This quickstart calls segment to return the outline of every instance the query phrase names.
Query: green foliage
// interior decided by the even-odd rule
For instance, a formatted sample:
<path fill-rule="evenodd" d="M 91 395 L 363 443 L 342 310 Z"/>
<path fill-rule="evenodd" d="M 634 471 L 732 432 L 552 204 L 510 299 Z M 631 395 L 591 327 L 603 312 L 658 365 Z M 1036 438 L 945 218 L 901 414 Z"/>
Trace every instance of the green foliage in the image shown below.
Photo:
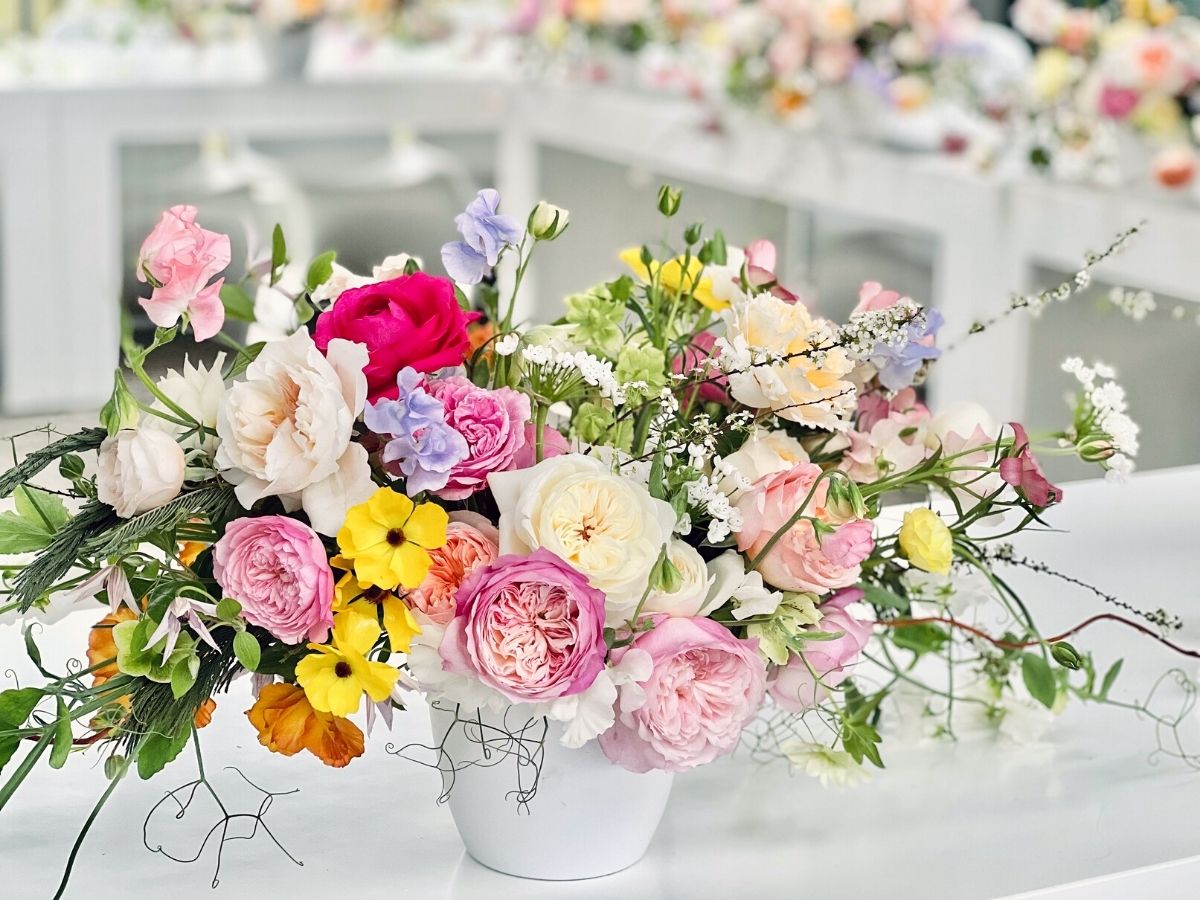
<path fill-rule="evenodd" d="M 949 639 L 949 634 L 946 629 L 935 623 L 920 623 L 893 629 L 891 636 L 892 643 L 897 647 L 911 651 L 918 655 L 939 652 Z"/>
<path fill-rule="evenodd" d="M 275 224 L 272 234 L 272 243 L 270 285 L 275 286 L 282 274 L 282 270 L 287 261 L 287 250 L 286 243 L 281 225 Z"/>
<path fill-rule="evenodd" d="M 220 298 L 227 316 L 232 319 L 245 322 L 255 322 L 255 309 L 253 300 L 242 286 L 238 284 L 226 283 L 220 288 Z"/>
<path fill-rule="evenodd" d="M 1027 652 L 1021 655 L 1021 667 L 1022 679 L 1031 696 L 1045 707 L 1050 708 L 1054 705 L 1057 693 L 1057 684 L 1053 673 L 1048 662 L 1041 655 Z"/>
<path fill-rule="evenodd" d="M 225 622 L 231 622 L 237 619 L 241 612 L 242 608 L 241 604 L 236 600 L 232 598 L 223 598 L 216 604 L 216 614 L 218 618 Z"/>
<path fill-rule="evenodd" d="M 144 780 L 148 779 L 159 773 L 169 763 L 177 758 L 187 744 L 191 733 L 190 721 L 171 735 L 152 733 L 146 736 L 137 747 L 136 755 L 138 775 Z"/>
<path fill-rule="evenodd" d="M 129 390 L 121 370 L 117 369 L 114 374 L 114 387 L 109 399 L 102 408 L 99 415 L 100 422 L 109 436 L 113 436 L 123 429 L 136 427 L 140 419 L 140 412 L 137 401 Z"/>
<path fill-rule="evenodd" d="M 54 537 L 50 544 L 40 553 L 36 559 L 18 573 L 13 580 L 12 600 L 18 603 L 22 611 L 28 610 L 37 599 L 47 594 L 67 573 L 78 558 L 84 541 L 111 528 L 118 520 L 111 508 L 95 501 L 89 501 Z"/>
<path fill-rule="evenodd" d="M 233 638 L 233 648 L 236 658 L 242 666 L 251 671 L 256 671 L 260 665 L 262 654 L 259 642 L 253 635 L 246 631 L 240 631 Z"/>
<path fill-rule="evenodd" d="M 54 729 L 54 738 L 51 753 L 49 759 L 49 765 L 55 769 L 62 768 L 68 757 L 73 744 L 73 735 L 71 725 L 71 718 L 65 702 L 60 694 L 56 699 L 56 713 L 57 717 Z"/>
<path fill-rule="evenodd" d="M 1079 670 L 1083 665 L 1083 661 L 1081 656 L 1077 650 L 1070 644 L 1064 641 L 1061 641 L 1051 645 L 1051 654 L 1053 658 L 1057 663 L 1065 668 L 1072 670 Z"/>
<path fill-rule="evenodd" d="M 1118 659 L 1107 671 L 1102 680 L 1100 691 L 1097 696 L 1102 701 L 1107 699 L 1108 695 L 1122 668 L 1123 664 L 1123 659 Z"/>
<path fill-rule="evenodd" d="M 842 725 L 840 735 L 844 750 L 851 755 L 855 762 L 861 764 L 864 758 L 879 768 L 884 767 L 878 746 L 882 739 L 873 723 L 880 704 L 886 695 L 886 691 L 880 691 L 868 698 L 861 694 L 852 682 L 845 687 L 845 711 L 841 717 Z"/>
<path fill-rule="evenodd" d="M 103 428 L 86 428 L 74 434 L 62 438 L 41 449 L 29 453 L 19 464 L 0 476 L 0 499 L 10 496 L 18 486 L 25 484 L 53 462 L 69 454 L 90 451 L 98 448 L 107 435 Z"/>
<path fill-rule="evenodd" d="M 29 718 L 33 710 L 44 695 L 40 689 L 34 688 L 10 689 L 0 693 L 0 733 L 21 728 Z M 21 744 L 21 738 L 14 734 L 0 734 L 0 771 L 7 764 Z"/>
<path fill-rule="evenodd" d="M 333 264 L 336 259 L 336 251 L 326 251 L 315 258 L 311 263 L 307 272 L 305 286 L 307 291 L 311 292 L 315 290 L 332 276 L 333 270 Z"/>
<path fill-rule="evenodd" d="M 210 521 L 219 521 L 236 502 L 232 486 L 222 483 L 202 487 L 198 490 L 183 494 L 163 506 L 124 521 L 117 527 L 107 531 L 87 543 L 86 551 L 97 556 L 105 556 L 122 552 L 149 540 L 155 532 L 170 531 L 190 519 L 202 517 Z"/>
<path fill-rule="evenodd" d="M 903 597 L 885 587 L 875 584 L 863 582 L 860 586 L 864 592 L 864 600 L 877 609 L 892 609 L 906 614 L 910 607 L 909 601 Z"/>
<path fill-rule="evenodd" d="M 171 685 L 174 692 L 185 679 L 188 683 L 175 695 L 178 700 L 195 682 L 198 672 L 198 661 L 196 657 L 195 641 L 187 631 L 179 634 L 174 648 L 164 661 L 163 654 L 166 644 L 165 637 L 150 645 L 149 640 L 158 626 L 157 622 L 147 616 L 137 620 L 118 623 L 112 629 L 112 637 L 117 649 L 117 667 L 123 674 Z M 182 668 L 189 672 L 176 675 L 176 670 Z"/>
<path fill-rule="evenodd" d="M 39 551 L 49 546 L 54 536 L 69 520 L 69 513 L 60 499 L 42 490 L 22 485 L 14 491 L 16 510 L 0 514 L 0 554 L 13 554 Z"/>
<path fill-rule="evenodd" d="M 239 377 L 258 356 L 266 346 L 266 342 L 257 342 L 246 347 L 237 354 L 224 375 L 228 381 Z"/>

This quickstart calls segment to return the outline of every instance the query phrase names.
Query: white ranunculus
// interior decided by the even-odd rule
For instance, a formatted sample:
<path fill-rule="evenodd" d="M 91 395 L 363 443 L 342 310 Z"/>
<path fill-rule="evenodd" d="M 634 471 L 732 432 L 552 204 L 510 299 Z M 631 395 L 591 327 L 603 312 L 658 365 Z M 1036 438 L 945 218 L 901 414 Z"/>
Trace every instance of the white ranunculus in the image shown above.
<path fill-rule="evenodd" d="M 651 497 L 643 485 L 612 472 L 607 465 L 591 457 L 569 454 L 548 459 L 529 469 L 491 474 L 488 481 L 500 512 L 500 553 L 526 555 L 540 547 L 550 550 L 586 577 L 592 586 L 605 593 L 608 624 L 617 625 L 632 615 L 645 592 L 651 570 L 663 546 L 670 542 L 676 516 L 668 503 Z"/>
<path fill-rule="evenodd" d="M 186 465 L 185 453 L 173 436 L 161 430 L 148 428 L 122 429 L 102 442 L 99 453 L 97 489 L 100 501 L 113 507 L 119 517 L 128 518 L 159 507 L 178 496 L 184 481 Z"/>
<path fill-rule="evenodd" d="M 674 539 L 667 556 L 681 575 L 680 586 L 673 593 L 660 590 L 651 591 L 643 608 L 645 613 L 665 613 L 672 616 L 691 617 L 702 615 L 706 605 L 709 589 L 713 580 L 700 553 L 685 541 Z"/>
<path fill-rule="evenodd" d="M 324 357 L 304 330 L 267 345 L 239 382 L 229 387 L 219 412 L 217 426 L 220 442 L 215 462 L 223 477 L 235 486 L 238 499 L 247 510 L 263 497 L 278 496 L 289 510 L 303 508 L 317 532 L 333 536 L 341 525 L 349 507 L 365 501 L 374 491 L 366 451 L 350 441 L 353 423 L 362 410 L 366 395 L 366 381 L 363 370 L 368 358 L 363 345 L 340 339 L 331 340 Z"/>
<path fill-rule="evenodd" d="M 225 391 L 225 385 L 222 373 L 226 355 L 220 352 L 208 368 L 203 364 L 192 365 L 186 355 L 181 372 L 170 370 L 156 383 L 159 390 L 209 431 L 202 437 L 194 433 L 181 442 L 185 450 L 200 449 L 210 458 L 217 452 L 218 440 L 215 431 L 218 411 Z M 178 440 L 188 429 L 172 421 L 152 415 L 143 420 L 145 425 L 166 432 Z M 170 416 L 176 414 L 160 401 L 155 401 L 153 408 Z"/>
<path fill-rule="evenodd" d="M 750 435 L 746 442 L 736 451 L 723 458 L 722 472 L 729 473 L 720 483 L 720 489 L 730 496 L 731 501 L 736 501 L 748 487 L 767 475 L 789 470 L 799 463 L 810 461 L 808 454 L 801 442 L 784 432 L 759 429 Z"/>

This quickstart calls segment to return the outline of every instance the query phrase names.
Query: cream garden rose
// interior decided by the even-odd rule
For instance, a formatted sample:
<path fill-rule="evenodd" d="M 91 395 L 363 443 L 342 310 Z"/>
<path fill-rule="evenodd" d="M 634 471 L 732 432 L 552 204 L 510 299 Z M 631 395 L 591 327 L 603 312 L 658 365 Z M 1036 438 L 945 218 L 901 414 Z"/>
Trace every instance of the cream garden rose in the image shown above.
<path fill-rule="evenodd" d="M 161 430 L 146 428 L 121 430 L 101 443 L 98 461 L 97 496 L 100 501 L 113 507 L 119 517 L 128 518 L 156 508 L 172 500 L 179 495 L 184 481 L 186 464 L 184 452 L 173 436 Z"/>
<path fill-rule="evenodd" d="M 770 409 L 783 418 L 820 429 L 839 430 L 846 428 L 855 408 L 854 386 L 844 378 L 854 370 L 854 364 L 842 348 L 831 348 L 822 354 L 819 364 L 805 352 L 834 343 L 834 330 L 828 321 L 813 317 L 801 302 L 789 303 L 767 292 L 733 305 L 723 313 L 727 333 L 718 341 L 723 369 L 727 369 L 731 395 L 739 402 L 758 409 Z"/>
<path fill-rule="evenodd" d="M 746 489 L 765 476 L 793 468 L 797 463 L 809 461 L 808 453 L 799 441 L 785 432 L 756 429 L 738 450 L 723 458 L 719 469 L 727 475 L 720 483 L 720 489 L 729 495 L 731 501 L 736 501 Z"/>
<path fill-rule="evenodd" d="M 651 570 L 663 546 L 669 544 L 677 516 L 668 503 L 652 498 L 642 485 L 612 472 L 608 465 L 596 459 L 579 455 L 564 455 L 545 460 L 530 469 L 492 474 L 488 480 L 499 509 L 500 553 L 525 555 L 540 547 L 547 548 L 587 577 L 590 584 L 606 594 L 606 618 L 609 625 L 619 624 L 633 614 L 645 591 Z"/>
<path fill-rule="evenodd" d="M 288 512 L 302 507 L 316 532 L 335 535 L 350 507 L 367 500 L 374 491 L 366 449 L 351 440 L 353 423 L 363 409 L 366 395 L 365 366 L 368 354 L 362 345 L 339 339 L 331 340 L 325 357 L 316 347 L 308 333 L 302 330 L 283 340 L 270 343 L 246 370 L 245 379 L 230 386 L 218 413 L 217 428 L 220 441 L 215 463 L 223 478 L 235 485 L 237 498 L 246 509 L 264 497 L 279 496 Z"/>

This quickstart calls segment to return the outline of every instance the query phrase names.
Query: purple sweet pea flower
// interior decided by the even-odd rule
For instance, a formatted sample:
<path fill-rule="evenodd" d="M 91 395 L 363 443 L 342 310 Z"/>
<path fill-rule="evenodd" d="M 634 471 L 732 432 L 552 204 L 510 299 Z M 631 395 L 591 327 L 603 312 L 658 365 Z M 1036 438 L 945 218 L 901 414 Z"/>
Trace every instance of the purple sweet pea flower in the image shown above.
<path fill-rule="evenodd" d="M 373 432 L 393 438 L 384 446 L 383 457 L 384 463 L 395 463 L 406 478 L 406 491 L 410 496 L 422 491 L 437 490 L 445 486 L 452 468 L 468 456 L 469 450 L 465 438 L 445 422 L 445 410 L 441 401 L 427 393 L 424 375 L 407 366 L 397 375 L 398 399 L 382 399 L 365 407 L 363 420 Z"/>
<path fill-rule="evenodd" d="M 448 243 L 442 247 L 442 262 L 452 278 L 464 284 L 478 284 L 498 261 L 500 255 L 506 246 L 516 244 L 522 238 L 523 228 L 514 218 L 497 213 L 501 195 L 496 190 L 488 188 L 481 191 L 455 219 L 455 224 L 464 240 Z"/>
<path fill-rule="evenodd" d="M 907 326 L 907 339 L 893 346 L 883 342 L 876 343 L 869 361 L 878 370 L 880 382 L 889 390 L 896 391 L 911 386 L 918 371 L 925 361 L 938 358 L 941 352 L 934 344 L 935 333 L 942 327 L 944 320 L 938 310 L 927 310 L 924 323 L 914 322 Z"/>

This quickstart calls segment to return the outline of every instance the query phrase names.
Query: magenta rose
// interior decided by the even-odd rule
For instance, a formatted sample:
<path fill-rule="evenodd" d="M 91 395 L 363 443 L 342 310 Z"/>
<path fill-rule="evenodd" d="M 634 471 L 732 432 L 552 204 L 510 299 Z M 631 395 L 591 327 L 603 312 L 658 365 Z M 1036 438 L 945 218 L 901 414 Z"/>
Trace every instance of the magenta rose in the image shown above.
<path fill-rule="evenodd" d="M 474 677 L 515 703 L 545 701 L 579 693 L 590 687 L 604 667 L 607 649 L 604 639 L 604 594 L 588 585 L 587 580 L 553 553 L 540 548 L 527 557 L 504 555 L 475 570 L 458 589 L 456 615 L 447 627 L 439 650 L 446 671 Z"/>
<path fill-rule="evenodd" d="M 213 548 L 214 574 L 226 597 L 239 601 L 246 622 L 265 629 L 278 639 L 290 645 L 307 641 L 325 642 L 333 622 L 334 581 L 325 549 L 319 536 L 305 524 L 285 516 L 274 515 L 234 520 Z"/>
<path fill-rule="evenodd" d="M 465 438 L 468 446 L 468 456 L 452 467 L 445 487 L 433 493 L 445 500 L 461 500 L 486 487 L 488 475 L 513 468 L 518 453 L 526 443 L 526 426 L 531 414 L 529 396 L 506 387 L 490 390 L 476 386 L 464 377 L 455 376 L 429 382 L 427 391 L 442 403 L 445 410 L 445 422 Z"/>
<path fill-rule="evenodd" d="M 820 594 L 857 583 L 861 571 L 855 556 L 864 549 L 863 533 L 853 529 L 839 539 L 836 534 L 825 538 L 835 540 L 830 554 L 823 549 L 811 522 L 803 519 L 792 526 L 756 566 L 765 581 L 781 590 L 810 592 Z M 777 531 L 786 525 L 795 511 L 801 507 L 813 486 L 817 486 L 804 514 L 833 525 L 839 524 L 825 507 L 828 481 L 816 482 L 822 471 L 817 465 L 803 461 L 787 471 L 764 476 L 739 498 L 736 505 L 743 518 L 743 524 L 737 535 L 737 549 L 751 557 L 758 556 Z"/>
<path fill-rule="evenodd" d="M 368 379 L 368 399 L 397 398 L 397 375 L 406 366 L 427 374 L 462 363 L 470 348 L 467 326 L 479 316 L 462 311 L 456 299 L 453 284 L 447 279 L 418 272 L 344 291 L 330 308 L 317 319 L 314 341 L 323 353 L 332 339 L 341 338 L 364 344 L 370 359 L 363 371 Z"/>
<path fill-rule="evenodd" d="M 638 635 L 630 647 L 648 653 L 654 665 L 649 679 L 639 684 L 621 686 L 615 724 L 598 738 L 603 752 L 613 762 L 636 773 L 657 769 L 677 772 L 703 765 L 736 749 L 743 728 L 754 718 L 765 693 L 766 668 L 757 651 L 757 641 L 736 639 L 729 630 L 710 619 L 655 616 L 653 629 Z M 644 691 L 645 701 L 638 706 L 634 695 Z"/>
<path fill-rule="evenodd" d="M 864 592 L 856 587 L 838 592 L 818 607 L 823 615 L 817 630 L 828 633 L 841 633 L 839 637 L 829 640 L 812 642 L 802 654 L 793 654 L 785 667 L 773 671 L 769 684 L 769 691 L 780 707 L 789 712 L 801 712 L 818 704 L 828 696 L 828 690 L 840 684 L 848 676 L 850 667 L 857 663 L 872 633 L 872 623 L 859 620 L 846 611 L 846 607 L 862 599 Z"/>

